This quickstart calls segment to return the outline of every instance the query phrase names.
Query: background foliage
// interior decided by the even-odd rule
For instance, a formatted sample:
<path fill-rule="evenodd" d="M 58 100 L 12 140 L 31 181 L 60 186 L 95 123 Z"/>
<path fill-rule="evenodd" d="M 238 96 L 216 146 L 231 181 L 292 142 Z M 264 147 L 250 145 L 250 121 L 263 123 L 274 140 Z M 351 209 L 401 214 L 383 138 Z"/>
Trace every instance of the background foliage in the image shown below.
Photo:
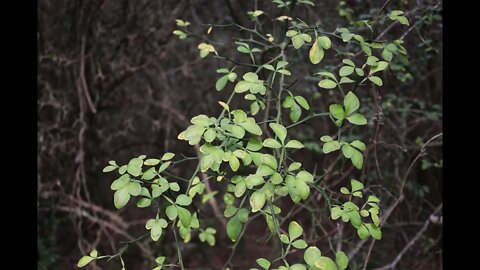
<path fill-rule="evenodd" d="M 43 0 L 38 2 L 38 81 L 40 90 L 38 100 L 38 269 L 70 269 L 82 254 L 86 254 L 94 247 L 109 254 L 121 246 L 117 239 L 131 240 L 145 231 L 144 224 L 150 217 L 130 206 L 116 212 L 112 203 L 111 179 L 100 173 L 108 160 L 114 157 L 121 165 L 137 155 L 158 156 L 168 151 L 193 156 L 197 154 L 194 148 L 175 138 L 188 126 L 190 117 L 200 114 L 218 115 L 222 109 L 215 100 L 227 100 L 228 93 L 215 91 L 216 69 L 226 65 L 226 60 L 211 57 L 200 59 L 197 46 L 199 40 L 189 39 L 180 41 L 171 33 L 176 28 L 175 19 L 180 18 L 193 22 L 191 28 L 198 33 L 206 33 L 206 22 L 218 24 L 236 22 L 245 26 L 251 23 L 246 12 L 255 10 L 255 1 L 142 1 L 65 1 Z M 442 243 L 440 217 L 430 215 L 442 204 L 442 138 L 425 143 L 442 131 L 442 40 L 441 3 L 436 1 L 322 1 L 311 7 L 307 5 L 297 11 L 305 21 L 321 23 L 323 28 L 332 30 L 341 25 L 355 25 L 356 21 L 376 16 L 384 2 L 386 11 L 401 9 L 409 19 L 410 26 L 401 28 L 399 24 L 387 24 L 384 32 L 378 34 L 390 39 L 403 37 L 410 56 L 408 66 L 396 61 L 385 75 L 380 92 L 382 113 L 379 131 L 373 124 L 358 130 L 370 139 L 366 166 L 360 175 L 383 201 L 385 210 L 398 198 L 398 190 L 405 178 L 404 198 L 395 208 L 383 229 L 383 239 L 376 242 L 370 259 L 372 268 L 388 265 L 402 254 L 398 269 L 441 269 Z M 356 252 L 350 268 L 359 270 L 368 253 L 370 242 L 362 244 L 357 238 L 342 239 L 349 229 L 325 218 L 325 203 L 316 202 L 315 197 L 305 206 L 319 209 L 317 213 L 292 204 L 289 210 L 292 216 L 302 224 L 308 241 L 327 250 L 330 245 L 342 245 L 343 250 Z M 183 248 L 184 259 L 189 268 L 220 269 L 231 254 L 231 244 L 215 212 L 225 210 L 221 191 L 202 211 L 216 230 L 216 247 L 208 248 L 197 238 Z M 336 131 L 327 118 L 317 118 L 295 130 L 295 137 L 305 143 L 306 149 L 295 152 L 294 157 L 312 171 L 325 172 L 334 164 L 334 157 L 323 154 L 318 134 L 331 134 Z M 233 262 L 240 269 L 254 267 L 254 258 L 270 256 L 270 247 L 264 244 L 265 226 L 263 220 L 252 220 L 243 241 L 238 244 Z M 316 82 L 307 77 L 295 83 L 295 94 L 305 96 L 315 111 L 328 111 L 328 105 L 338 101 L 330 91 L 319 88 Z M 170 236 L 151 247 L 145 244 L 126 253 L 128 269 L 151 269 L 143 258 L 158 250 L 172 258 L 176 252 Z M 215 27 L 208 37 L 229 45 L 221 48 L 223 55 L 235 55 L 237 46 L 230 37 L 248 34 L 228 28 L 217 31 Z M 330 191 L 335 192 L 349 184 L 352 167 L 346 164 L 323 179 Z M 375 97 L 365 90 L 360 97 L 362 109 L 375 107 Z M 174 168 L 176 174 L 187 177 L 195 168 L 196 162 L 185 162 L 183 166 Z M 327 53 L 322 65 L 337 63 L 339 53 Z M 312 65 L 303 60 L 305 64 L 294 71 L 301 75 L 311 74 Z M 271 1 L 258 1 L 258 9 L 275 12 Z M 92 268 L 114 269 L 114 265 L 98 264 Z M 212 190 L 221 190 L 221 186 L 212 181 Z M 411 242 L 413 247 L 402 253 Z"/>

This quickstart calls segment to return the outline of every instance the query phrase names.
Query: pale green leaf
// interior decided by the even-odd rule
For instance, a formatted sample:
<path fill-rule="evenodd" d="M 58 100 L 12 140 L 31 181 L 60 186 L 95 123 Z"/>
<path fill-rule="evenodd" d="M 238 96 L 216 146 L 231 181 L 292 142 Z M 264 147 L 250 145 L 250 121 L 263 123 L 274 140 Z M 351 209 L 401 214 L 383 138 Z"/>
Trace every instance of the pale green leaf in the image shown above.
<path fill-rule="evenodd" d="M 296 140 L 291 140 L 284 146 L 287 148 L 291 148 L 300 149 L 304 147 L 304 145 L 300 142 Z"/>
<path fill-rule="evenodd" d="M 288 232 L 290 241 L 292 241 L 301 236 L 303 232 L 303 230 L 301 226 L 295 221 L 291 221 L 288 228 Z"/>
<path fill-rule="evenodd" d="M 346 95 L 344 99 L 345 114 L 348 115 L 354 112 L 359 108 L 360 104 L 359 100 L 353 92 L 349 91 Z"/>
<path fill-rule="evenodd" d="M 305 262 L 310 266 L 314 266 L 316 261 L 320 258 L 321 254 L 321 251 L 316 247 L 312 246 L 305 250 L 304 257 Z"/>
<path fill-rule="evenodd" d="M 285 140 L 287 133 L 287 129 L 283 126 L 277 123 L 270 123 L 269 126 L 279 138 L 282 143 L 283 144 Z"/>
<path fill-rule="evenodd" d="M 357 125 L 365 125 L 367 124 L 367 120 L 362 114 L 358 113 L 355 113 L 346 118 L 351 123 Z"/>
<path fill-rule="evenodd" d="M 297 103 L 306 110 L 309 110 L 310 107 L 307 101 L 304 97 L 300 96 L 295 96 L 294 98 Z"/>
<path fill-rule="evenodd" d="M 336 82 L 329 79 L 325 79 L 321 81 L 317 84 L 321 87 L 327 89 L 332 89 L 336 87 L 337 85 L 337 83 Z"/>
<path fill-rule="evenodd" d="M 265 204 L 266 200 L 266 197 L 263 191 L 261 190 L 257 190 L 251 195 L 250 200 L 250 204 L 252 208 L 252 212 L 254 213 L 260 211 L 258 210 L 262 209 Z"/>
<path fill-rule="evenodd" d="M 273 149 L 281 148 L 282 146 L 277 140 L 270 138 L 268 138 L 263 141 L 263 146 L 270 148 L 275 148 Z"/>
<path fill-rule="evenodd" d="M 322 256 L 315 262 L 315 266 L 323 270 L 338 270 L 338 269 L 335 263 L 331 258 L 323 256 Z"/>
<path fill-rule="evenodd" d="M 84 256 L 78 261 L 77 266 L 77 267 L 81 267 L 80 268 L 85 266 L 91 262 L 92 261 L 96 259 L 89 256 Z"/>

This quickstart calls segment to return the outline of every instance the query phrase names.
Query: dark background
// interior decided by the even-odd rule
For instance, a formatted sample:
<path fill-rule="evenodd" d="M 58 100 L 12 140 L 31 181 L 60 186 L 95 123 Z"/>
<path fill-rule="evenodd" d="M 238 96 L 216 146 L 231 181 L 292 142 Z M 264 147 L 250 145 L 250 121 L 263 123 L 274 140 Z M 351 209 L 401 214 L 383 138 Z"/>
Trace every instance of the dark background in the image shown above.
<path fill-rule="evenodd" d="M 181 41 L 172 35 L 177 17 L 190 20 L 195 31 L 206 32 L 202 23 L 220 24 L 235 21 L 244 25 L 250 25 L 246 12 L 254 9 L 253 1 L 123 1 L 55 1 L 40 0 L 37 7 L 38 21 L 38 124 L 37 227 L 38 269 L 72 269 L 81 256 L 96 247 L 102 254 L 110 254 L 122 246 L 118 243 L 143 234 L 145 221 L 152 215 L 131 205 L 117 212 L 113 206 L 113 194 L 109 187 L 114 177 L 100 172 L 109 160 L 113 159 L 122 164 L 137 155 L 158 156 L 167 151 L 193 156 L 197 154 L 194 148 L 176 139 L 177 134 L 188 126 L 188 119 L 198 114 L 216 115 L 220 110 L 216 100 L 226 100 L 228 92 L 215 92 L 216 68 L 229 66 L 227 62 L 211 57 L 200 59 L 197 48 L 198 37 Z M 442 20 L 434 15 L 441 14 L 442 4 L 436 1 L 394 1 L 385 10 L 401 9 L 405 11 L 412 27 L 393 26 L 384 35 L 391 40 L 405 35 L 405 45 L 410 55 L 410 63 L 405 70 L 398 68 L 385 73 L 384 86 L 380 88 L 384 118 L 376 153 L 383 179 L 380 183 L 373 151 L 368 160 L 363 177 L 375 193 L 379 193 L 385 210 L 394 202 L 399 184 L 412 164 L 405 190 L 406 197 L 394 211 L 383 230 L 384 239 L 375 243 L 369 269 L 389 264 L 422 228 L 432 212 L 442 203 L 442 138 L 431 143 L 419 160 L 413 163 L 425 142 L 442 131 Z M 230 244 L 221 225 L 206 204 L 204 211 L 207 224 L 217 228 L 217 247 L 209 248 L 195 237 L 182 251 L 188 269 L 220 269 L 230 254 Z M 402 258 L 398 269 L 441 269 L 442 224 L 432 223 Z M 295 136 L 306 143 L 307 149 L 298 151 L 295 156 L 307 169 L 321 173 L 332 163 L 333 157 L 321 153 L 320 136 L 335 131 L 328 119 L 316 119 L 298 128 Z M 270 244 L 264 244 L 266 228 L 263 219 L 253 221 L 237 250 L 233 262 L 241 269 L 253 268 L 255 258 L 271 256 Z M 172 259 L 177 254 L 170 234 L 155 244 L 144 242 L 144 248 L 132 248 L 126 255 L 127 269 L 152 269 L 150 262 L 144 259 L 148 252 Z M 338 26 L 348 25 L 347 19 L 339 16 L 338 1 L 323 1 L 312 8 L 301 8 L 296 15 L 308 22 L 321 21 L 325 29 L 333 30 Z M 306 97 L 316 112 L 327 111 L 329 105 L 337 99 L 308 80 L 302 78 L 296 85 L 296 93 Z M 312 240 L 322 251 L 328 248 L 327 236 L 336 226 L 325 213 L 323 206 L 311 204 L 323 209 L 317 213 L 321 225 L 313 226 Z M 347 1 L 346 7 L 350 8 L 355 19 L 375 16 L 382 4 L 375 1 Z M 231 28 L 214 29 L 211 38 L 232 44 L 221 48 L 222 54 L 235 56 L 236 45 L 230 40 L 233 35 L 246 35 Z M 329 190 L 336 190 L 348 184 L 348 166 L 327 178 Z M 296 218 L 304 222 L 311 220 L 310 213 L 285 202 Z M 373 106 L 374 100 L 367 88 L 359 90 L 363 107 Z M 347 254 L 358 242 L 354 232 L 346 231 L 349 236 L 343 245 Z M 304 61 L 305 65 L 296 67 L 294 74 L 301 77 L 312 73 L 313 66 Z M 280 15 L 269 1 L 259 1 L 259 8 L 275 15 Z M 368 250 L 369 242 L 359 250 L 354 260 L 361 266 Z M 222 196 L 225 186 L 212 182 L 212 189 L 220 191 L 216 198 L 223 213 Z M 196 164 L 192 162 L 173 172 L 183 176 L 194 170 Z M 98 263 L 93 269 L 119 269 L 116 263 Z M 362 130 L 365 143 L 374 133 L 374 125 Z M 321 63 L 325 65 L 339 63 L 332 53 Z M 380 30 L 390 26 L 388 21 Z"/>

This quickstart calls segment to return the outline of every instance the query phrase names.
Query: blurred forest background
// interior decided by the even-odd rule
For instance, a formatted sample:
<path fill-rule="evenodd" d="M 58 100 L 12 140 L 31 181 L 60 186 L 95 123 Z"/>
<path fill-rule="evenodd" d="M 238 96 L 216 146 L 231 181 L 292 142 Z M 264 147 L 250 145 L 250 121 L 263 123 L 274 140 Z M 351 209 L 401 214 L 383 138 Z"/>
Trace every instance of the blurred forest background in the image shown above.
<path fill-rule="evenodd" d="M 208 27 L 202 23 L 225 24 L 233 21 L 243 25 L 252 24 L 245 12 L 254 10 L 254 1 L 216 0 L 67 0 L 39 0 L 38 5 L 38 212 L 38 269 L 72 269 L 80 257 L 95 247 L 103 254 L 112 253 L 121 246 L 120 241 L 128 241 L 144 233 L 144 224 L 151 215 L 131 205 L 118 211 L 113 207 L 112 176 L 101 172 L 109 160 L 115 159 L 121 164 L 138 155 L 158 156 L 167 151 L 195 156 L 195 149 L 176 137 L 188 124 L 188 119 L 198 114 L 217 115 L 221 109 L 216 100 L 227 100 L 227 92 L 215 92 L 216 69 L 227 65 L 226 61 L 212 57 L 200 59 L 197 46 L 201 41 L 195 38 L 180 40 L 172 34 L 177 17 L 192 22 L 192 30 L 204 33 Z M 362 129 L 365 143 L 376 139 L 375 148 L 369 148 L 361 178 L 382 198 L 382 206 L 385 211 L 399 196 L 398 189 L 406 176 L 404 198 L 396 206 L 383 229 L 384 239 L 376 241 L 369 264 L 372 269 L 389 264 L 401 255 L 401 260 L 395 269 L 442 269 L 442 233 L 441 210 L 430 216 L 442 203 L 442 78 L 442 3 L 434 0 L 394 1 L 354 0 L 342 1 L 315 1 L 315 7 L 306 6 L 296 10 L 306 22 L 321 22 L 325 29 L 332 31 L 337 27 L 355 25 L 355 21 L 375 17 L 386 1 L 386 11 L 402 9 L 411 22 L 408 28 L 389 21 L 378 34 L 393 39 L 403 37 L 410 56 L 408 65 L 393 63 L 384 80 L 384 86 L 379 88 L 383 113 L 377 138 L 371 138 L 375 125 Z M 202 216 L 211 218 L 210 225 L 217 228 L 217 246 L 210 248 L 193 236 L 191 243 L 182 246 L 185 263 L 190 269 L 220 269 L 230 255 L 231 243 L 209 205 L 205 204 Z M 335 127 L 323 118 L 310 121 L 295 130 L 295 136 L 306 142 L 306 149 L 296 152 L 295 157 L 307 167 L 322 174 L 333 161 L 322 153 L 319 135 L 333 133 Z M 233 261 L 241 270 L 255 266 L 255 258 L 270 256 L 270 247 L 263 244 L 266 228 L 263 218 L 249 225 L 247 236 L 239 244 Z M 323 210 L 314 216 L 298 205 L 290 206 L 295 217 L 312 227 L 306 235 L 320 247 L 328 245 L 333 231 L 338 229 L 325 212 L 325 203 L 317 204 L 312 200 L 308 204 Z M 128 270 L 151 269 L 151 258 L 160 253 L 168 258 L 174 258 L 176 253 L 171 237 L 167 236 L 158 243 L 143 242 L 125 254 Z M 296 83 L 295 92 L 307 98 L 315 112 L 326 112 L 333 97 L 308 77 Z M 214 28 L 209 37 L 231 45 L 220 48 L 224 55 L 236 55 L 236 47 L 230 36 L 244 34 L 227 27 L 220 29 Z M 370 246 L 352 237 L 342 240 L 346 254 L 355 253 L 354 261 L 361 266 Z M 351 167 L 345 166 L 324 178 L 329 190 L 337 190 L 349 182 L 348 173 Z M 363 109 L 374 106 L 375 98 L 365 89 L 359 89 Z M 195 169 L 196 162 L 185 162 L 184 168 L 175 168 L 177 175 L 186 175 Z M 258 8 L 278 15 L 274 3 L 258 0 Z M 224 187 L 217 183 L 211 183 L 214 190 L 220 190 L 215 197 L 223 213 L 222 195 Z M 292 72 L 301 75 L 318 68 L 305 61 L 305 65 Z M 117 264 L 94 263 L 91 269 L 121 269 Z M 331 53 L 326 58 L 325 65 L 338 55 Z"/>

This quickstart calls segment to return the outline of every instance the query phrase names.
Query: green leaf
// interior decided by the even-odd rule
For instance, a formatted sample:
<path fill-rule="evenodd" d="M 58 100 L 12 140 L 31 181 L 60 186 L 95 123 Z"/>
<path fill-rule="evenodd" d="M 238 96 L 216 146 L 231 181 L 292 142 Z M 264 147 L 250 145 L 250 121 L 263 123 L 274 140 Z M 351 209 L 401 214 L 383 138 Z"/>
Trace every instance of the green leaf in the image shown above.
<path fill-rule="evenodd" d="M 364 151 L 366 149 L 366 145 L 362 142 L 358 140 L 356 140 L 350 143 L 350 145 L 351 145 L 362 151 Z"/>
<path fill-rule="evenodd" d="M 378 214 L 373 211 L 369 213 L 371 213 L 371 218 L 375 225 L 378 226 L 380 225 L 380 220 L 378 216 Z M 372 209 L 374 209 L 373 207 Z"/>
<path fill-rule="evenodd" d="M 358 180 L 352 179 L 351 180 L 352 192 L 358 191 L 364 188 L 364 187 L 363 183 L 359 182 Z"/>
<path fill-rule="evenodd" d="M 343 211 L 339 206 L 335 206 L 331 208 L 331 216 L 332 220 L 336 220 L 336 219 L 340 218 L 343 213 Z"/>
<path fill-rule="evenodd" d="M 268 64 L 263 65 L 264 68 L 268 70 L 275 71 L 275 69 L 272 65 Z"/>
<path fill-rule="evenodd" d="M 344 99 L 345 114 L 348 115 L 349 115 L 354 112 L 359 108 L 360 104 L 359 100 L 353 92 L 349 91 L 346 95 Z"/>
<path fill-rule="evenodd" d="M 135 196 L 136 196 L 140 195 L 141 191 L 141 187 L 140 183 L 136 182 L 131 182 L 127 185 L 126 185 L 124 189 L 126 189 L 130 195 Z"/>
<path fill-rule="evenodd" d="M 201 114 L 194 117 L 190 120 L 191 123 L 197 126 L 202 127 L 207 127 L 211 125 L 212 124 L 209 117 L 205 115 Z"/>
<path fill-rule="evenodd" d="M 355 67 L 355 64 L 352 60 L 348 59 L 343 59 L 342 62 L 347 65 L 350 66 Z"/>
<path fill-rule="evenodd" d="M 281 69 L 277 71 L 278 73 L 286 75 L 291 75 L 291 72 L 285 69 Z"/>
<path fill-rule="evenodd" d="M 337 81 L 337 80 L 334 74 L 330 72 L 319 72 L 314 74 L 318 74 L 329 78 L 333 80 L 333 81 Z"/>
<path fill-rule="evenodd" d="M 291 97 L 293 96 L 287 96 L 284 101 L 282 105 L 285 108 L 291 108 L 294 104 L 295 103 L 293 98 Z"/>
<path fill-rule="evenodd" d="M 232 241 L 235 242 L 240 234 L 242 229 L 242 225 L 240 221 L 236 218 L 233 218 L 229 220 L 227 224 L 227 234 Z"/>
<path fill-rule="evenodd" d="M 347 116 L 347 120 L 351 123 L 357 125 L 365 125 L 367 124 L 367 120 L 362 114 L 358 113 L 355 113 L 348 117 Z"/>
<path fill-rule="evenodd" d="M 366 210 L 361 210 L 360 213 L 361 216 L 364 217 L 368 217 L 369 216 L 369 212 Z"/>
<path fill-rule="evenodd" d="M 154 166 L 159 164 L 160 160 L 158 159 L 148 159 L 144 161 L 144 165 L 150 166 Z"/>
<path fill-rule="evenodd" d="M 168 168 L 171 163 L 172 162 L 168 161 L 164 163 L 159 167 L 158 172 L 159 173 L 163 172 L 164 171 Z"/>
<path fill-rule="evenodd" d="M 256 82 L 258 79 L 258 75 L 256 73 L 252 72 L 247 72 L 247 73 L 243 75 L 243 79 L 246 81 L 251 82 Z"/>
<path fill-rule="evenodd" d="M 324 55 L 324 50 L 321 46 L 318 40 L 318 38 L 313 44 L 309 52 L 309 58 L 312 64 L 317 64 L 323 59 Z"/>
<path fill-rule="evenodd" d="M 249 90 L 252 84 L 252 83 L 245 81 L 239 81 L 235 86 L 234 91 L 237 93 L 241 93 L 245 92 Z"/>
<path fill-rule="evenodd" d="M 295 265 L 291 265 L 290 268 L 287 269 L 291 270 L 306 270 L 306 267 L 302 264 L 293 264 Z M 278 270 L 284 270 L 282 269 L 278 268 L 280 269 Z"/>
<path fill-rule="evenodd" d="M 339 75 L 343 77 L 346 76 L 347 76 L 353 73 L 354 71 L 354 67 L 350 66 L 344 66 L 340 69 L 339 74 Z"/>
<path fill-rule="evenodd" d="M 231 155 L 229 159 L 229 166 L 231 167 L 232 171 L 236 172 L 238 170 L 240 163 L 238 159 L 235 155 Z"/>
<path fill-rule="evenodd" d="M 220 91 L 224 89 L 228 81 L 229 77 L 228 73 L 227 75 L 225 75 L 219 78 L 216 82 L 215 86 L 217 91 Z"/>
<path fill-rule="evenodd" d="M 250 109 L 252 115 L 256 115 L 259 112 L 260 108 L 259 102 L 253 102 L 252 104 L 251 102 Z"/>
<path fill-rule="evenodd" d="M 289 116 L 290 116 L 290 118 L 293 122 L 297 122 L 299 119 L 301 115 L 301 110 L 300 106 L 295 103 L 294 103 Z"/>
<path fill-rule="evenodd" d="M 272 184 L 277 185 L 282 183 L 283 181 L 283 179 L 281 175 L 277 172 L 276 172 L 271 176 L 270 180 Z"/>
<path fill-rule="evenodd" d="M 239 126 L 235 125 L 234 124 L 231 128 L 231 132 L 234 137 L 239 138 L 240 138 L 240 139 L 244 137 L 245 133 L 245 129 Z"/>
<path fill-rule="evenodd" d="M 373 56 L 369 56 L 367 59 L 367 60 L 366 64 L 372 66 L 376 66 L 379 64 L 377 63 L 379 59 L 377 57 Z"/>
<path fill-rule="evenodd" d="M 186 26 L 190 25 L 190 22 L 179 19 L 176 19 L 176 22 L 177 26 Z"/>
<path fill-rule="evenodd" d="M 245 181 L 244 181 L 237 183 L 235 187 L 234 193 L 237 198 L 241 197 L 245 192 L 246 190 L 246 185 Z M 262 179 L 263 181 L 263 178 Z"/>
<path fill-rule="evenodd" d="M 234 117 L 234 122 L 237 123 L 242 123 L 246 121 L 247 119 L 247 114 L 242 110 L 236 109 L 238 110 L 234 110 L 232 113 Z"/>
<path fill-rule="evenodd" d="M 137 207 L 141 208 L 145 208 L 150 206 L 152 200 L 148 198 L 142 198 L 138 201 L 137 202 Z"/>
<path fill-rule="evenodd" d="M 164 226 L 161 225 L 163 225 L 161 221 L 163 220 L 164 221 L 163 219 L 158 219 L 160 220 L 154 220 L 154 221 L 151 225 L 150 231 L 151 237 L 153 241 L 156 241 L 161 237 Z"/>
<path fill-rule="evenodd" d="M 323 149 L 322 150 L 324 154 L 326 154 L 337 150 L 340 149 L 341 145 L 338 141 L 330 141 L 332 142 L 327 142 L 323 145 Z"/>
<path fill-rule="evenodd" d="M 338 269 L 335 263 L 331 258 L 323 256 L 322 256 L 315 262 L 315 266 L 323 270 L 338 270 Z"/>
<path fill-rule="evenodd" d="M 140 175 L 142 166 L 144 161 L 138 158 L 134 158 L 130 160 L 127 166 L 127 172 L 132 175 L 136 177 L 137 177 Z"/>
<path fill-rule="evenodd" d="M 337 85 L 337 83 L 336 82 L 329 79 L 325 79 L 321 81 L 317 84 L 321 87 L 327 89 L 332 89 L 336 87 Z"/>
<path fill-rule="evenodd" d="M 178 216 L 180 220 L 180 221 L 184 227 L 188 228 L 190 225 L 192 218 L 191 213 L 185 208 L 178 206 L 177 205 L 177 210 Z"/>
<path fill-rule="evenodd" d="M 361 152 L 355 150 L 351 158 L 352 163 L 358 170 L 362 169 L 363 165 L 363 156 Z"/>
<path fill-rule="evenodd" d="M 170 205 L 166 207 L 165 212 L 167 216 L 170 220 L 174 220 L 177 216 L 178 215 L 176 206 L 174 205 Z"/>
<path fill-rule="evenodd" d="M 382 233 L 379 227 L 378 228 L 375 224 L 367 223 L 365 225 L 367 228 L 369 233 L 374 239 L 379 240 L 382 238 Z"/>
<path fill-rule="evenodd" d="M 255 138 L 250 138 L 248 142 L 246 148 L 247 149 L 253 151 L 257 151 L 261 149 L 263 145 L 262 146 L 262 142 L 259 139 Z"/>
<path fill-rule="evenodd" d="M 298 249 L 305 249 L 308 245 L 305 241 L 300 239 L 301 240 L 297 240 L 292 243 L 292 246 Z"/>
<path fill-rule="evenodd" d="M 321 257 L 321 251 L 316 247 L 312 246 L 305 250 L 304 257 L 305 262 L 310 266 L 314 266 L 316 261 Z"/>
<path fill-rule="evenodd" d="M 348 258 L 344 252 L 342 251 L 338 251 L 336 254 L 336 263 L 338 267 L 339 270 L 343 270 L 347 268 L 348 264 Z"/>
<path fill-rule="evenodd" d="M 269 269 L 271 265 L 271 264 L 268 260 L 263 258 L 260 258 L 255 261 L 261 266 L 261 267 L 265 269 Z"/>
<path fill-rule="evenodd" d="M 117 209 L 123 208 L 128 202 L 130 198 L 130 195 L 126 188 L 122 188 L 124 189 L 117 190 L 114 194 L 114 204 Z"/>
<path fill-rule="evenodd" d="M 358 211 L 354 210 L 353 211 L 345 212 L 348 214 L 349 218 L 350 221 L 352 225 L 356 228 L 357 228 L 362 225 L 362 223 L 360 215 Z"/>
<path fill-rule="evenodd" d="M 179 183 L 173 182 L 171 183 L 169 183 L 169 188 L 173 191 L 178 192 L 180 189 L 179 185 L 177 184 Z"/>
<path fill-rule="evenodd" d="M 306 110 L 309 110 L 310 107 L 307 101 L 304 97 L 300 96 L 295 96 L 294 98 L 297 103 Z"/>
<path fill-rule="evenodd" d="M 367 228 L 363 225 L 361 225 L 361 226 L 357 228 L 357 233 L 359 237 L 363 240 L 367 238 L 368 238 L 369 234 L 369 232 Z"/>
<path fill-rule="evenodd" d="M 287 133 L 287 129 L 283 126 L 277 123 L 270 123 L 269 126 L 279 138 L 282 143 L 283 144 L 285 140 Z"/>
<path fill-rule="evenodd" d="M 393 57 L 393 53 L 386 49 L 384 49 L 381 54 L 383 58 L 384 59 L 388 61 L 391 61 Z"/>
<path fill-rule="evenodd" d="M 311 183 L 313 182 L 314 178 L 312 174 L 306 171 L 301 171 L 297 173 L 296 178 L 299 179 L 304 182 Z"/>
<path fill-rule="evenodd" d="M 151 180 L 155 177 L 157 173 L 156 174 L 156 169 L 153 167 L 149 168 L 147 171 L 146 170 L 143 174 L 141 178 L 142 179 L 147 180 Z"/>
<path fill-rule="evenodd" d="M 252 208 L 252 212 L 254 213 L 258 211 L 263 208 L 264 204 L 265 206 L 266 198 L 265 193 L 261 190 L 257 190 L 251 195 L 250 200 L 250 204 Z"/>
<path fill-rule="evenodd" d="M 333 141 L 333 138 L 331 136 L 325 135 L 323 136 L 319 139 L 323 142 L 329 142 Z"/>
<path fill-rule="evenodd" d="M 359 191 L 355 192 L 354 192 L 351 194 L 355 197 L 359 197 L 360 199 L 363 195 L 362 196 L 362 192 Z"/>
<path fill-rule="evenodd" d="M 124 174 L 119 178 L 116 180 L 112 182 L 111 187 L 112 190 L 117 190 L 121 189 L 126 186 L 126 185 L 130 183 L 130 179 L 129 175 Z"/>
<path fill-rule="evenodd" d="M 350 191 L 345 187 L 341 187 L 340 191 L 341 193 L 346 195 L 350 194 Z"/>
<path fill-rule="evenodd" d="M 304 43 L 305 42 L 302 36 L 301 35 L 300 33 L 299 35 L 293 36 L 292 39 L 292 43 L 295 49 L 299 49 Z"/>
<path fill-rule="evenodd" d="M 268 138 L 263 141 L 263 146 L 270 148 L 275 148 L 273 149 L 281 148 L 282 146 L 277 140 L 270 138 Z"/>
<path fill-rule="evenodd" d="M 364 72 L 362 68 L 355 68 L 355 72 L 356 72 L 358 76 L 364 76 Z"/>
<path fill-rule="evenodd" d="M 353 83 L 356 81 L 349 79 L 351 78 L 346 77 L 342 77 L 340 80 L 339 84 L 349 83 Z"/>
<path fill-rule="evenodd" d="M 294 30 L 289 30 L 286 32 L 286 36 L 288 37 L 292 37 L 298 34 L 298 32 Z"/>
<path fill-rule="evenodd" d="M 176 204 L 183 206 L 187 206 L 191 204 L 192 202 L 192 198 L 184 194 L 179 194 L 181 195 L 178 195 L 175 201 Z"/>
<path fill-rule="evenodd" d="M 382 86 L 383 85 L 383 81 L 381 80 L 382 79 L 376 76 L 371 76 L 367 78 L 376 85 L 378 86 Z"/>
<path fill-rule="evenodd" d="M 381 201 L 375 196 L 371 195 L 368 197 L 368 202 L 377 202 L 377 203 Z"/>
<path fill-rule="evenodd" d="M 264 178 L 259 175 L 255 174 L 250 174 L 252 175 L 247 176 L 247 178 L 245 178 L 245 183 L 249 189 L 252 189 L 254 187 L 262 184 L 265 183 L 265 180 L 262 179 Z"/>
<path fill-rule="evenodd" d="M 123 175 L 127 170 L 127 165 L 124 165 L 120 167 L 118 171 L 120 175 L 121 173 Z"/>
<path fill-rule="evenodd" d="M 320 46 L 324 49 L 329 49 L 331 46 L 331 41 L 329 37 L 325 36 L 321 36 L 317 38 L 317 40 Z"/>
<path fill-rule="evenodd" d="M 370 70 L 370 74 L 371 74 L 384 70 L 388 67 L 388 62 L 384 61 L 379 61 L 376 66 L 372 67 Z M 377 59 L 378 61 L 378 58 Z"/>
<path fill-rule="evenodd" d="M 97 258 L 98 254 L 98 251 L 95 249 L 91 251 L 89 255 L 93 258 Z"/>
<path fill-rule="evenodd" d="M 217 69 L 216 72 L 219 73 L 229 73 L 229 70 L 226 68 L 219 68 L 221 69 Z"/>
<path fill-rule="evenodd" d="M 246 130 L 251 133 L 258 136 L 262 135 L 262 133 L 261 129 L 252 117 L 248 117 L 246 122 L 238 124 L 241 126 Z"/>
<path fill-rule="evenodd" d="M 291 148 L 300 149 L 304 147 L 304 145 L 300 142 L 296 140 L 291 140 L 284 146 L 287 148 Z"/>
<path fill-rule="evenodd" d="M 293 171 L 297 170 L 301 167 L 301 163 L 297 162 L 293 162 L 295 163 L 290 164 L 288 168 L 288 171 Z"/>
<path fill-rule="evenodd" d="M 397 21 L 403 25 L 405 25 L 409 26 L 409 22 L 407 18 L 404 16 L 399 16 L 397 19 Z"/>
<path fill-rule="evenodd" d="M 280 238 L 281 242 L 285 244 L 289 244 L 290 242 L 290 241 L 289 237 L 285 234 L 281 234 Z"/>
<path fill-rule="evenodd" d="M 275 170 L 276 168 L 277 170 L 278 165 L 277 161 L 275 157 L 269 154 L 263 154 L 261 158 L 262 164 L 264 164 Z"/>
<path fill-rule="evenodd" d="M 106 166 L 102 171 L 103 172 L 110 172 L 116 169 L 118 167 L 114 166 L 108 165 L 110 166 Z"/>
<path fill-rule="evenodd" d="M 291 241 L 292 241 L 297 238 L 301 236 L 303 232 L 303 230 L 301 226 L 295 221 L 291 221 L 289 225 L 288 232 L 290 240 Z"/>
<path fill-rule="evenodd" d="M 216 135 L 216 133 L 215 129 L 211 128 L 210 128 L 206 130 L 203 136 L 204 136 L 205 141 L 210 142 L 211 142 L 215 139 Z"/>
<path fill-rule="evenodd" d="M 91 262 L 92 261 L 96 259 L 89 256 L 84 256 L 78 261 L 77 266 L 77 267 L 81 267 L 80 268 L 85 266 Z"/>
<path fill-rule="evenodd" d="M 330 113 L 335 119 L 342 120 L 345 118 L 346 112 L 344 111 L 342 106 L 338 104 L 331 104 L 329 107 L 329 111 Z"/>

